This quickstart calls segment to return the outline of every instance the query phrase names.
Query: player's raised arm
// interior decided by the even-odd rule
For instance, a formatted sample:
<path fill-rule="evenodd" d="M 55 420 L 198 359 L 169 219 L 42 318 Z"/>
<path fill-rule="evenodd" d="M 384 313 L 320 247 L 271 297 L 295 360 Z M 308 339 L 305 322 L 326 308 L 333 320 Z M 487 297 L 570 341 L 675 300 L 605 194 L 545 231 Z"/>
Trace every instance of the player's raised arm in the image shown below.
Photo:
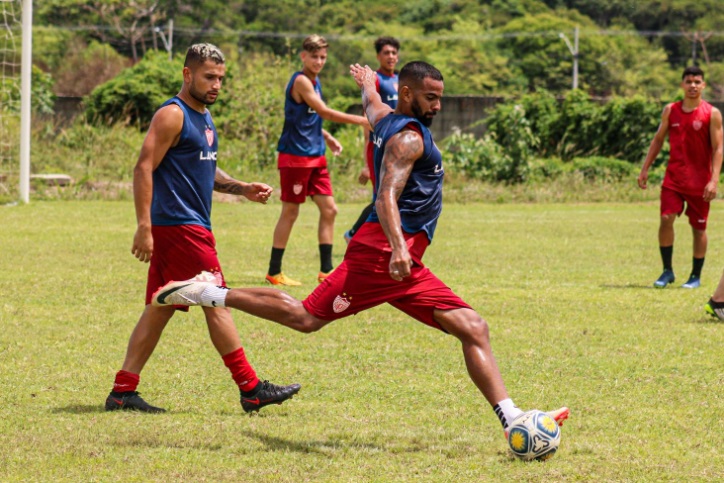
<path fill-rule="evenodd" d="M 392 248 L 392 254 L 389 268 L 391 277 L 396 280 L 401 280 L 411 274 L 412 261 L 402 231 L 400 213 L 397 201 L 402 193 L 415 163 L 424 154 L 424 145 L 422 137 L 419 133 L 413 130 L 406 129 L 392 136 L 387 142 L 380 170 L 380 181 L 375 206 L 380 223 L 387 238 Z"/>
<path fill-rule="evenodd" d="M 178 106 L 171 104 L 158 110 L 153 118 L 143 143 L 139 157 L 133 173 L 133 187 L 134 201 L 137 220 L 137 229 L 135 233 L 131 253 L 140 261 L 149 263 L 153 250 L 153 241 L 151 233 L 151 206 L 153 195 L 153 172 L 161 162 L 169 149 L 177 143 L 183 126 L 183 113 Z"/>
<path fill-rule="evenodd" d="M 378 121 L 389 114 L 394 110 L 384 103 L 376 89 L 376 73 L 368 66 L 362 66 L 358 64 L 350 65 L 350 73 L 362 91 L 362 97 L 363 109 L 371 126 L 373 128 Z"/>

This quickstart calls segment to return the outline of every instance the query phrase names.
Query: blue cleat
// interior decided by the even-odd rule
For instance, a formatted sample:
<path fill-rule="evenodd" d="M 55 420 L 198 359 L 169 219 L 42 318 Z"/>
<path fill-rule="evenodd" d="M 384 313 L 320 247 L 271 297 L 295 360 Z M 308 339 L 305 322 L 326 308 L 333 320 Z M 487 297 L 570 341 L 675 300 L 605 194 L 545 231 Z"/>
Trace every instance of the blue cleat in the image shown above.
<path fill-rule="evenodd" d="M 673 271 L 666 269 L 661 275 L 654 283 L 654 288 L 665 288 L 669 284 L 675 282 L 675 276 Z"/>
<path fill-rule="evenodd" d="M 682 288 L 692 289 L 699 288 L 700 286 L 700 280 L 699 276 L 691 275 L 688 280 L 687 282 L 682 285 Z"/>

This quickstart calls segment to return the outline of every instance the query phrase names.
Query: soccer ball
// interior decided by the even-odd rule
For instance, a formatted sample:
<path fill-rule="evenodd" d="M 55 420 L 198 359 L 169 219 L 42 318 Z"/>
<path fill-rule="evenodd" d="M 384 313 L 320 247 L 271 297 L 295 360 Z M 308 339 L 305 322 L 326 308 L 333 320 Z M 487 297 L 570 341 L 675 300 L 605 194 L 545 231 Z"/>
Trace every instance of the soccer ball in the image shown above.
<path fill-rule="evenodd" d="M 560 446 L 561 432 L 557 422 L 549 415 L 539 410 L 530 410 L 515 419 L 508 429 L 508 441 L 510 448 L 516 457 L 525 461 L 536 460 L 542 461 L 551 458 Z"/>

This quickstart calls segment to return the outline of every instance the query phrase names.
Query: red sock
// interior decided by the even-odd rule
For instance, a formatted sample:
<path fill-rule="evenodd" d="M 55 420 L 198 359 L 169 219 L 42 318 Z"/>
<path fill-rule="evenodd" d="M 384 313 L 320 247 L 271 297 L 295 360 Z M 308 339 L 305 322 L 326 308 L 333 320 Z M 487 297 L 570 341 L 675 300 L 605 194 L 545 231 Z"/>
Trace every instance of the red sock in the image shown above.
<path fill-rule="evenodd" d="M 231 373 L 234 380 L 241 391 L 248 392 L 255 388 L 259 381 L 254 370 L 247 360 L 242 347 L 230 353 L 222 356 L 224 363 Z"/>
<path fill-rule="evenodd" d="M 137 374 L 122 370 L 117 372 L 114 383 L 113 390 L 115 392 L 126 392 L 135 391 L 138 385 L 141 377 Z"/>

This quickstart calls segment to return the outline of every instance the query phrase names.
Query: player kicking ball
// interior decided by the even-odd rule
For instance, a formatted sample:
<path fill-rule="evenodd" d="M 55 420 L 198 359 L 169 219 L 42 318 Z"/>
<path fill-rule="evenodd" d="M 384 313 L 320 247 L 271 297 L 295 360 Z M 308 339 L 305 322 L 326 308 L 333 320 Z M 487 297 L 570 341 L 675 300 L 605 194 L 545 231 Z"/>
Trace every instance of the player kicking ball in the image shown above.
<path fill-rule="evenodd" d="M 154 294 L 152 303 L 157 306 L 176 305 L 193 305 L 234 308 L 305 333 L 313 332 L 338 319 L 387 303 L 425 324 L 460 339 L 464 358 L 470 377 L 494 410 L 506 433 L 510 424 L 523 413 L 509 397 L 491 349 L 487 323 L 423 264 L 422 258 L 433 237 L 442 206 L 443 167 L 441 155 L 428 128 L 441 106 L 444 78 L 435 67 L 424 62 L 410 62 L 400 71 L 398 104 L 395 110 L 382 103 L 375 86 L 375 73 L 368 67 L 350 66 L 351 73 L 361 89 L 364 109 L 375 134 L 374 168 L 378 184 L 373 211 L 369 219 L 350 241 L 342 264 L 302 302 L 286 293 L 272 288 L 227 289 L 210 282 L 202 275 L 194 279 L 166 284 Z M 563 407 L 548 414 L 560 425 L 569 415 L 569 408 Z"/>

